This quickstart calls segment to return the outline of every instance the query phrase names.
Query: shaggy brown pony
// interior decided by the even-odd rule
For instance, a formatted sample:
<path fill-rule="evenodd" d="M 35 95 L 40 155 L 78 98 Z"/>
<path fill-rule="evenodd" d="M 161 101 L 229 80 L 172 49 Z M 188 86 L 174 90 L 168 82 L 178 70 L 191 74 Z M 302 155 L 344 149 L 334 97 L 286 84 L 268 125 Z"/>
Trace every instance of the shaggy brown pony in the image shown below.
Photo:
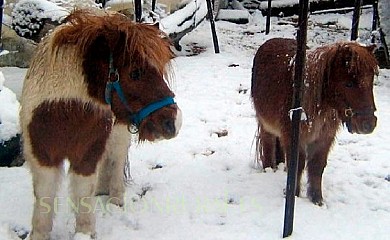
<path fill-rule="evenodd" d="M 321 205 L 323 200 L 322 193 L 322 174 L 327 162 L 329 152 L 341 123 L 345 123 L 350 133 L 367 134 L 372 132 L 376 126 L 377 118 L 373 115 L 376 110 L 373 94 L 373 83 L 374 77 L 378 72 L 377 61 L 372 53 L 374 46 L 364 47 L 355 42 L 340 42 L 308 51 L 304 75 L 304 82 L 302 99 L 303 117 L 300 125 L 299 160 L 298 181 L 296 195 L 299 196 L 300 188 L 300 182 L 303 170 L 307 166 L 309 184 L 307 194 L 311 201 L 316 204 Z M 278 162 L 283 162 L 286 157 L 290 157 L 291 121 L 291 114 L 296 47 L 296 41 L 292 39 L 275 38 L 267 41 L 259 48 L 253 62 L 251 92 L 258 122 L 257 149 L 257 160 L 262 162 L 263 168 L 271 167 L 275 169 Z"/>
<path fill-rule="evenodd" d="M 73 203 L 76 208 L 76 231 L 95 237 L 95 218 L 93 208 L 96 194 L 108 194 L 111 203 L 123 205 L 125 188 L 123 178 L 123 171 L 130 141 L 128 125 L 134 125 L 139 132 L 139 139 L 153 141 L 159 139 L 168 139 L 176 136 L 181 124 L 181 112 L 173 100 L 174 94 L 163 77 L 169 75 L 168 68 L 173 54 L 166 36 L 153 26 L 134 23 L 124 16 L 116 13 L 81 10 L 76 10 L 66 19 L 66 23 L 56 29 L 40 43 L 35 56 L 32 60 L 24 82 L 21 104 L 20 118 L 24 142 L 24 155 L 31 168 L 32 173 L 35 201 L 30 238 L 34 240 L 49 239 L 52 228 L 56 194 L 63 171 L 63 163 L 66 158 L 70 162 L 69 176 Z"/>

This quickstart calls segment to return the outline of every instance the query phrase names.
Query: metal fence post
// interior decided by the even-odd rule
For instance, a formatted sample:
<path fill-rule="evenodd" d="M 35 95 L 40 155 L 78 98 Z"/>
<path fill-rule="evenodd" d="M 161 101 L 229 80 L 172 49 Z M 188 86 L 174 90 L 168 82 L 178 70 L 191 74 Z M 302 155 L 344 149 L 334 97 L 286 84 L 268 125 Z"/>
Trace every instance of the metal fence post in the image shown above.
<path fill-rule="evenodd" d="M 215 27 L 214 18 L 212 10 L 211 0 L 206 0 L 208 12 L 209 21 L 210 21 L 212 35 L 214 47 L 215 53 L 219 53 L 220 52 L 219 47 L 218 40 Z"/>
<path fill-rule="evenodd" d="M 355 0 L 354 10 L 353 15 L 352 23 L 351 36 L 351 40 L 353 41 L 357 39 L 358 37 L 358 31 L 359 23 L 361 8 L 361 4 L 362 0 Z"/>
<path fill-rule="evenodd" d="M 287 237 L 291 235 L 293 230 L 294 211 L 295 203 L 295 194 L 297 177 L 298 161 L 298 155 L 300 124 L 302 111 L 301 104 L 302 87 L 303 85 L 304 68 L 306 60 L 306 48 L 307 32 L 308 12 L 309 0 L 300 0 L 299 2 L 300 10 L 298 24 L 299 24 L 297 32 L 297 52 L 295 62 L 295 71 L 293 88 L 292 125 L 291 146 L 291 150 L 288 162 L 288 170 L 286 191 L 285 212 L 284 222 L 283 237 Z"/>

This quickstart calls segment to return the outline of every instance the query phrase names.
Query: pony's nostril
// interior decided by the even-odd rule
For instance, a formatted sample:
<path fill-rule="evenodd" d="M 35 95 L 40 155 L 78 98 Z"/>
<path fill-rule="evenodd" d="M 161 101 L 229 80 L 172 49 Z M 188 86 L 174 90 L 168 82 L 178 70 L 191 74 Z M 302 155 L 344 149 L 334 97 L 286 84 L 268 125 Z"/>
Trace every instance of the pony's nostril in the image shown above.
<path fill-rule="evenodd" d="M 163 121 L 163 128 L 165 132 L 171 135 L 175 134 L 176 130 L 175 128 L 175 124 L 173 119 L 167 119 Z"/>
<path fill-rule="evenodd" d="M 373 131 L 373 127 L 371 123 L 366 121 L 366 122 L 363 123 L 363 131 L 366 133 L 371 133 Z"/>

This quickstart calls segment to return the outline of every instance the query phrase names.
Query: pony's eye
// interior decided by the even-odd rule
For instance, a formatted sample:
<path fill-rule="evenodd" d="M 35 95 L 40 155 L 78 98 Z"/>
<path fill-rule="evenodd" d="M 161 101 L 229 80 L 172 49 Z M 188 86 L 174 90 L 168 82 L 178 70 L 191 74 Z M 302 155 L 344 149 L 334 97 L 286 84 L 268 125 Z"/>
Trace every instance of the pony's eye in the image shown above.
<path fill-rule="evenodd" d="M 351 81 L 348 81 L 345 86 L 348 88 L 352 88 L 354 85 L 355 84 Z"/>
<path fill-rule="evenodd" d="M 141 69 L 137 69 L 133 70 L 130 74 L 130 78 L 134 80 L 139 80 L 141 77 Z"/>

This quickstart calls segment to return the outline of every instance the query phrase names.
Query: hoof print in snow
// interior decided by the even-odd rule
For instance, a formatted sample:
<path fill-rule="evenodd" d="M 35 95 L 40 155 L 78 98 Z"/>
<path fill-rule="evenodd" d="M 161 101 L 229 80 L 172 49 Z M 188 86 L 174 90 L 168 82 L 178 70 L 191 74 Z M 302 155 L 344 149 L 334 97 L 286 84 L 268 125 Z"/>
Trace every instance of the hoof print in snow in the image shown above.
<path fill-rule="evenodd" d="M 385 176 L 385 180 L 389 182 L 390 182 L 390 174 L 388 175 L 387 176 L 386 178 Z"/>
<path fill-rule="evenodd" d="M 141 191 L 138 193 L 136 194 L 141 198 L 143 198 L 146 194 L 147 192 L 152 190 L 152 187 L 149 185 L 144 185 L 146 186 L 142 186 Z"/>
<path fill-rule="evenodd" d="M 239 88 L 238 93 L 242 94 L 246 94 L 248 90 L 249 89 L 240 89 Z"/>
<path fill-rule="evenodd" d="M 250 36 L 254 35 L 255 33 L 255 32 L 249 31 L 245 31 L 244 30 L 243 35 Z M 265 31 L 260 31 L 262 32 L 257 32 L 258 33 L 262 33 Z"/>
<path fill-rule="evenodd" d="M 202 153 L 202 155 L 207 156 L 209 156 L 215 153 L 215 150 L 211 150 L 207 149 L 206 151 Z"/>
<path fill-rule="evenodd" d="M 248 88 L 242 86 L 242 84 L 240 84 L 239 88 L 237 90 L 239 94 L 246 94 L 248 92 Z"/>
<path fill-rule="evenodd" d="M 230 197 L 229 199 L 228 197 L 227 204 L 235 205 L 238 205 L 239 204 L 239 200 L 234 198 L 235 197 Z"/>
<path fill-rule="evenodd" d="M 152 168 L 152 170 L 159 169 L 163 168 L 163 165 L 159 164 L 155 164 L 157 165 L 152 166 L 151 170 Z"/>
<path fill-rule="evenodd" d="M 217 131 L 213 132 L 220 138 L 220 137 L 224 137 L 228 135 L 228 131 L 225 129 Z"/>
<path fill-rule="evenodd" d="M 206 48 L 201 46 L 198 46 L 197 43 L 192 43 L 187 45 L 190 49 L 186 50 L 189 54 L 186 56 L 195 56 L 206 51 Z"/>

